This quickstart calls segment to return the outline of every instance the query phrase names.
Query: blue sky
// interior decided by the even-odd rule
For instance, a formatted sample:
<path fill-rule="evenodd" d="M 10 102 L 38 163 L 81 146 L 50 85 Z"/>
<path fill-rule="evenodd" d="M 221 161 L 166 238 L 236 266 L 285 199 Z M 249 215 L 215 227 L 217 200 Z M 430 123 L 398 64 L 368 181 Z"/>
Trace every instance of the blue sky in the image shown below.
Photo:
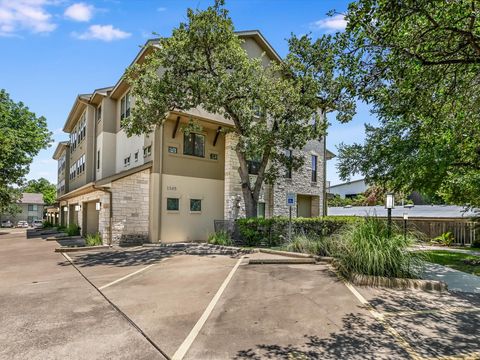
<path fill-rule="evenodd" d="M 23 101 L 35 114 L 45 116 L 57 142 L 68 138 L 61 130 L 75 98 L 78 93 L 88 93 L 95 89 L 115 84 L 142 45 L 155 32 L 167 37 L 185 16 L 187 7 L 202 8 L 214 2 L 202 0 L 141 0 L 131 1 L 109 0 L 86 1 L 50 0 L 0 0 L 0 88 L 5 88 L 14 101 Z M 237 30 L 259 29 L 281 56 L 285 56 L 288 50 L 286 39 L 293 33 L 299 35 L 311 32 L 314 37 L 326 32 L 337 32 L 345 25 L 341 15 L 331 18 L 325 16 L 329 10 L 334 9 L 341 13 L 346 9 L 348 1 L 310 0 L 227 0 L 226 4 Z M 336 152 L 336 145 L 341 142 L 348 143 L 362 141 L 364 137 L 364 122 L 375 122 L 365 105 L 359 104 L 359 110 L 354 120 L 348 124 L 338 124 L 332 116 L 327 145 L 331 151 Z M 44 177 L 56 184 L 56 162 L 51 159 L 56 144 L 42 152 L 33 160 L 28 179 Z M 328 163 L 327 178 L 334 184 L 340 182 L 336 173 L 335 160 Z"/>

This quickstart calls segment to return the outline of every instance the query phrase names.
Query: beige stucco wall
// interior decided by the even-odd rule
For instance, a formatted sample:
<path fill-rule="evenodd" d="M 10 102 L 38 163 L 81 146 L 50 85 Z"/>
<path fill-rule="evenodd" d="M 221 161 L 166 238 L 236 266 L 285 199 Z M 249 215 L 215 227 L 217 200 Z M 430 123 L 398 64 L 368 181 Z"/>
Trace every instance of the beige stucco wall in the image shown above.
<path fill-rule="evenodd" d="M 214 231 L 214 220 L 223 219 L 223 212 L 224 198 L 223 194 L 224 184 L 224 180 L 219 180 L 170 175 L 162 174 L 162 197 L 161 202 L 162 210 L 161 223 L 162 221 L 161 234 L 161 241 L 165 243 L 191 241 L 203 241 L 207 240 L 209 234 Z M 166 211 L 167 201 L 167 197 L 179 198 L 179 212 Z M 190 213 L 190 199 L 202 199 L 202 211 L 199 213 Z"/>
<path fill-rule="evenodd" d="M 224 178 L 224 159 L 225 137 L 223 133 L 219 134 L 216 145 L 213 145 L 218 126 L 201 121 L 197 121 L 202 127 L 201 134 L 205 135 L 205 157 L 200 157 L 185 155 L 183 154 L 184 132 L 180 129 L 188 123 L 188 119 L 184 118 L 180 121 L 175 137 L 172 138 L 176 120 L 169 120 L 164 123 L 163 140 L 163 163 L 162 170 L 164 174 L 223 180 Z M 172 154 L 168 152 L 168 146 L 177 147 L 177 154 Z M 210 159 L 210 154 L 216 154 L 218 158 L 217 160 Z"/>

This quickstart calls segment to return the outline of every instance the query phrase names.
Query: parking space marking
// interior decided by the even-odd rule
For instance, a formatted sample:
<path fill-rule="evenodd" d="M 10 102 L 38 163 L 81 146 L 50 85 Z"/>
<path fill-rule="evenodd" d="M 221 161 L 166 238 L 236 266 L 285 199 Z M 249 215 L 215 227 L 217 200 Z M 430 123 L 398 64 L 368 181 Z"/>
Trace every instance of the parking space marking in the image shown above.
<path fill-rule="evenodd" d="M 344 281 L 345 286 L 349 289 L 352 293 L 369 311 L 377 321 L 381 323 L 384 327 L 394 338 L 397 342 L 409 355 L 413 360 L 421 360 L 422 358 L 402 336 L 393 328 L 383 314 L 378 311 L 359 293 L 351 283 Z"/>
<path fill-rule="evenodd" d="M 243 260 L 244 256 L 241 256 L 240 258 L 227 276 L 215 295 L 210 302 L 202 315 L 183 342 L 174 354 L 171 359 L 174 360 L 182 360 L 186 354 L 213 310 L 224 291 L 228 285 L 234 274 Z"/>
<path fill-rule="evenodd" d="M 100 287 L 98 288 L 101 290 L 116 284 L 129 278 L 146 270 L 155 265 L 157 265 L 157 263 L 153 264 L 151 264 L 145 267 L 127 275 L 120 278 L 107 284 Z"/>

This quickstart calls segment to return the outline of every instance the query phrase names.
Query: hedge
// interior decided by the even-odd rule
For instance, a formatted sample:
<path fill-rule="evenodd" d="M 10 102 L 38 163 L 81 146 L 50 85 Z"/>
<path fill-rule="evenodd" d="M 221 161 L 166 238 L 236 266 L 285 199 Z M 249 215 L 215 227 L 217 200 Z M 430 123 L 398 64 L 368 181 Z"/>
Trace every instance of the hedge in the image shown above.
<path fill-rule="evenodd" d="M 272 218 L 256 218 L 238 219 L 236 222 L 241 239 L 248 246 L 280 246 L 286 243 L 288 235 L 289 218 L 283 217 L 274 217 Z M 311 234 L 319 236 L 328 236 L 336 232 L 346 224 L 359 221 L 359 217 L 335 216 L 330 217 L 308 218 L 296 218 L 292 219 L 292 236 L 296 234 Z"/>

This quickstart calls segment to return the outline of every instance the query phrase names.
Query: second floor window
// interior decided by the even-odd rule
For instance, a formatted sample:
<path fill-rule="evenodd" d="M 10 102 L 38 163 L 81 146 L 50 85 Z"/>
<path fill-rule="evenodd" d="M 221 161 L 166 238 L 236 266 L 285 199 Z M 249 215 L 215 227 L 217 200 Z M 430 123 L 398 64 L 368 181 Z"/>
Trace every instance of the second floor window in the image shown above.
<path fill-rule="evenodd" d="M 97 107 L 96 112 L 96 120 L 99 121 L 101 120 L 102 116 L 102 107 L 101 105 Z"/>
<path fill-rule="evenodd" d="M 130 94 L 128 91 L 121 99 L 120 120 L 122 120 L 129 117 L 130 115 Z"/>
<path fill-rule="evenodd" d="M 201 134 L 193 133 L 188 134 L 190 135 L 184 135 L 184 152 L 183 150 L 184 155 L 188 155 L 200 157 L 205 157 L 205 136 Z"/>
<path fill-rule="evenodd" d="M 312 167 L 311 180 L 313 182 L 317 182 L 317 172 L 318 162 L 318 158 L 316 155 L 312 155 L 311 162 L 312 160 L 312 164 L 311 169 Z"/>

